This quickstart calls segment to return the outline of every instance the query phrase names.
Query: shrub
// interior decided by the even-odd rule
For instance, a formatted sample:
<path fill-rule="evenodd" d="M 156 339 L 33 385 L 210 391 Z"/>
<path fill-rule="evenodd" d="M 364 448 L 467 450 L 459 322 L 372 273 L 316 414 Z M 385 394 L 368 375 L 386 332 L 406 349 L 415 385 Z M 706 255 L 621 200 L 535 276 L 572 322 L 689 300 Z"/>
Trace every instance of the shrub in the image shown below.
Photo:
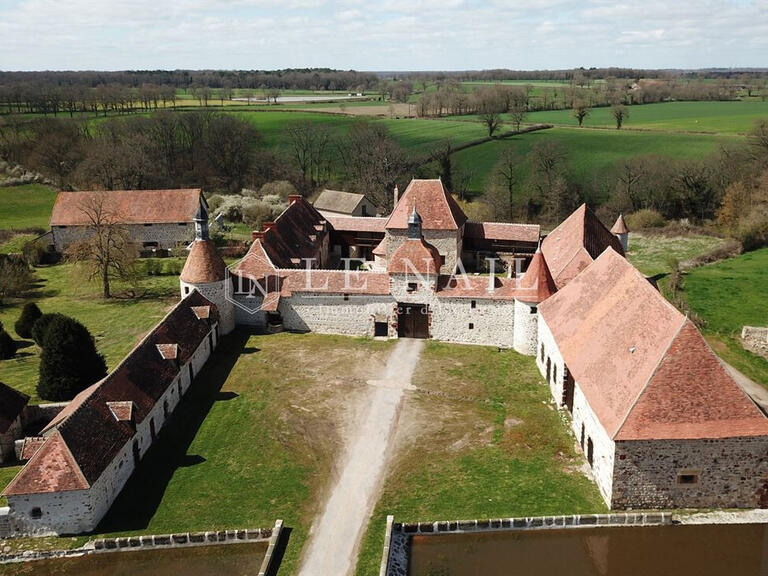
<path fill-rule="evenodd" d="M 272 205 L 260 200 L 251 200 L 243 209 L 243 221 L 251 226 L 255 228 L 260 228 L 263 222 L 273 220 L 279 213 L 274 205 Z"/>
<path fill-rule="evenodd" d="M 182 268 L 181 262 L 177 260 L 169 260 L 164 263 L 163 274 L 168 275 L 172 275 L 176 276 L 180 275 Z"/>
<path fill-rule="evenodd" d="M 212 195 L 211 197 L 207 198 L 207 202 L 210 210 L 212 213 L 216 212 L 218 208 L 223 204 L 224 198 L 220 195 Z"/>
<path fill-rule="evenodd" d="M 0 304 L 3 303 L 4 298 L 18 296 L 31 288 L 34 281 L 34 276 L 28 265 L 21 256 L 9 255 L 4 255 L 0 254 Z"/>
<path fill-rule="evenodd" d="M 32 329 L 34 324 L 42 315 L 42 313 L 37 305 L 33 302 L 29 302 L 24 305 L 21 315 L 15 324 L 15 330 L 18 336 L 29 339 L 32 335 Z"/>
<path fill-rule="evenodd" d="M 32 241 L 24 244 L 22 248 L 22 253 L 27 263 L 32 266 L 37 266 L 46 261 L 47 251 L 44 245 L 38 241 Z"/>
<path fill-rule="evenodd" d="M 628 215 L 627 214 L 626 221 L 627 225 L 630 230 L 639 230 L 643 229 L 663 227 L 666 222 L 663 216 L 658 211 L 651 209 L 642 209 Z"/>
<path fill-rule="evenodd" d="M 48 314 L 44 314 L 34 322 L 31 331 L 31 335 L 36 344 L 42 348 L 50 324 L 55 318 L 63 315 L 56 313 L 50 313 Z"/>
<path fill-rule="evenodd" d="M 0 330 L 0 360 L 9 359 L 15 356 L 18 346 L 11 336 L 4 330 Z"/>
<path fill-rule="evenodd" d="M 41 398 L 52 401 L 60 401 L 69 400 L 81 391 L 106 376 L 107 372 L 105 359 L 96 349 L 94 339 L 85 326 L 74 319 L 58 314 L 50 323 L 44 338 L 37 391 Z"/>
<path fill-rule="evenodd" d="M 162 270 L 163 266 L 161 262 L 155 259 L 150 258 L 145 260 L 144 265 L 146 275 L 151 276 L 157 276 L 162 274 Z"/>
<path fill-rule="evenodd" d="M 768 214 L 756 212 L 743 219 L 738 225 L 736 231 L 736 238 L 742 245 L 744 251 L 748 251 L 757 249 L 768 244 Z"/>
<path fill-rule="evenodd" d="M 267 182 L 260 188 L 259 192 L 262 198 L 266 196 L 277 196 L 283 201 L 287 200 L 289 195 L 294 195 L 299 193 L 290 181 L 286 180 L 276 180 L 278 181 Z"/>

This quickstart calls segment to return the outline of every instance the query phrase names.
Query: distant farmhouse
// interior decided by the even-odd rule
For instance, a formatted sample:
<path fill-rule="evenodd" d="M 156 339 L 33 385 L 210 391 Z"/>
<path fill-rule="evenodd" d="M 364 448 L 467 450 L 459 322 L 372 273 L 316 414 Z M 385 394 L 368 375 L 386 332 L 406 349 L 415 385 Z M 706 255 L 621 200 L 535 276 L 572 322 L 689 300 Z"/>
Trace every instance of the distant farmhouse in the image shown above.
<path fill-rule="evenodd" d="M 176 189 L 170 190 L 81 191 L 77 192 L 60 192 L 54 205 L 50 222 L 53 247 L 59 252 L 63 252 L 69 246 L 85 238 L 91 233 L 95 213 L 98 209 L 111 222 L 118 223 L 125 228 L 131 240 L 143 249 L 170 249 L 194 240 L 194 218 L 201 204 L 207 205 L 200 189 Z"/>
<path fill-rule="evenodd" d="M 566 415 L 605 500 L 611 508 L 728 507 L 768 507 L 768 420 L 726 371 L 694 325 L 667 302 L 652 284 L 624 258 L 630 233 L 620 216 L 611 233 L 584 204 L 540 242 L 539 226 L 470 222 L 440 180 L 413 180 L 387 218 L 325 216 L 300 196 L 290 196 L 290 204 L 278 218 L 254 233 L 249 253 L 228 271 L 209 236 L 207 207 L 200 202 L 195 217 L 196 237 L 180 277 L 181 301 L 111 374 L 79 395 L 30 443 L 29 461 L 4 492 L 10 507 L 1 512 L 16 534 L 73 533 L 91 530 L 98 524 L 219 340 L 238 324 L 270 329 L 395 338 L 420 338 L 512 348 L 535 359 L 557 405 Z M 504 274 L 459 274 L 465 265 L 475 267 L 487 256 L 508 264 Z"/>
<path fill-rule="evenodd" d="M 353 193 L 328 189 L 324 189 L 313 204 L 318 211 L 325 216 L 357 216 L 361 217 L 372 216 L 376 214 L 376 206 L 362 194 Z"/>

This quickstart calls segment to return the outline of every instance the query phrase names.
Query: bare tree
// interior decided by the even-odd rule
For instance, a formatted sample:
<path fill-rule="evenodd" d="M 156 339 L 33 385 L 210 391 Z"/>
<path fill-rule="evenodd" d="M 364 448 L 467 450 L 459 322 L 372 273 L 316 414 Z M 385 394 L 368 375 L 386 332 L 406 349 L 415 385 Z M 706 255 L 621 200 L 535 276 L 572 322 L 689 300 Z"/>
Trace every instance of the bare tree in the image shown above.
<path fill-rule="evenodd" d="M 520 130 L 521 123 L 524 121 L 527 114 L 527 107 L 523 103 L 513 102 L 510 108 L 510 115 L 511 119 L 516 131 Z"/>
<path fill-rule="evenodd" d="M 330 141 L 330 133 L 325 125 L 314 123 L 310 120 L 300 120 L 288 124 L 285 129 L 292 148 L 294 159 L 305 180 L 313 186 L 321 180 L 328 167 L 328 149 Z"/>
<path fill-rule="evenodd" d="M 80 208 L 87 220 L 86 233 L 83 240 L 71 246 L 68 250 L 67 256 L 77 262 L 85 263 L 90 269 L 90 279 L 100 279 L 104 298 L 111 298 L 111 283 L 113 279 L 124 279 L 135 278 L 135 249 L 129 240 L 128 232 L 119 213 L 109 206 L 104 195 L 97 195 L 82 204 Z"/>
<path fill-rule="evenodd" d="M 548 216 L 553 221 L 560 221 L 567 210 L 571 208 L 571 192 L 565 177 L 566 152 L 560 144 L 554 141 L 544 140 L 534 145 L 528 155 L 533 169 L 534 185 L 541 198 Z"/>
<path fill-rule="evenodd" d="M 518 168 L 522 161 L 515 149 L 506 148 L 495 165 L 493 171 L 493 180 L 492 185 L 495 189 L 493 191 L 494 201 L 488 203 L 494 205 L 496 213 L 502 215 L 504 219 L 511 221 L 513 214 L 514 193 L 518 183 Z M 505 209 L 499 210 L 500 197 L 500 193 L 504 193 L 505 199 L 503 203 Z M 498 214 L 496 218 L 501 218 Z"/>
<path fill-rule="evenodd" d="M 502 126 L 503 122 L 502 118 L 500 113 L 495 112 L 488 112 L 481 114 L 480 119 L 483 125 L 487 128 L 488 132 L 488 136 L 492 138 L 495 132 Z"/>
<path fill-rule="evenodd" d="M 579 127 L 582 127 L 584 119 L 590 115 L 591 109 L 582 101 L 578 101 L 574 103 L 572 113 L 573 117 L 577 119 Z"/>
<path fill-rule="evenodd" d="M 616 130 L 621 129 L 624 122 L 629 116 L 629 111 L 627 107 L 622 104 L 616 104 L 611 107 L 611 113 L 615 121 L 616 125 Z"/>
<path fill-rule="evenodd" d="M 748 136 L 750 143 L 758 153 L 768 157 L 768 120 L 762 119 L 757 121 L 756 121 Z"/>

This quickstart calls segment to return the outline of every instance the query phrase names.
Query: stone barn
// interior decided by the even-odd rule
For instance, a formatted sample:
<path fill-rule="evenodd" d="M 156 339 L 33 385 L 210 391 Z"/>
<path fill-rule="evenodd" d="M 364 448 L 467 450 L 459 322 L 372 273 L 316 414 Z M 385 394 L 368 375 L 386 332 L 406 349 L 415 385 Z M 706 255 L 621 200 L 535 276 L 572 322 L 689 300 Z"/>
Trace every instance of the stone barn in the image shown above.
<path fill-rule="evenodd" d="M 324 189 L 314 202 L 313 205 L 320 213 L 327 217 L 370 217 L 376 215 L 376 206 L 362 194 L 353 193 L 328 189 Z"/>
<path fill-rule="evenodd" d="M 74 192 L 61 191 L 58 195 L 53 208 L 50 223 L 53 246 L 56 251 L 63 252 L 72 244 L 82 240 L 91 234 L 95 215 L 100 210 L 103 220 L 120 224 L 126 231 L 130 239 L 144 250 L 161 249 L 171 249 L 190 243 L 194 237 L 194 218 L 201 206 L 207 211 L 207 204 L 200 189 L 173 189 L 167 190 L 80 191 Z"/>
<path fill-rule="evenodd" d="M 557 403 L 571 414 L 571 425 L 589 463 L 605 501 L 612 508 L 724 508 L 768 506 L 768 420 L 727 371 L 690 320 L 669 303 L 647 279 L 613 248 L 609 248 L 560 290 L 539 305 L 537 361 Z"/>

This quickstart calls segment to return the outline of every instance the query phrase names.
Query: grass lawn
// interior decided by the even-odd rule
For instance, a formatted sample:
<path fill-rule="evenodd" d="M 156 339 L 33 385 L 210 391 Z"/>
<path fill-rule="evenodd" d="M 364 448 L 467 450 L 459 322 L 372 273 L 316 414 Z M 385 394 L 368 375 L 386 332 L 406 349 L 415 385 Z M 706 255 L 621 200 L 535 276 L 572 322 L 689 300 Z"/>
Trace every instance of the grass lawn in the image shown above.
<path fill-rule="evenodd" d="M 750 130 L 756 120 L 768 118 L 768 102 L 757 100 L 743 101 L 685 102 L 669 102 L 629 106 L 630 115 L 624 126 L 631 129 L 636 128 L 665 131 L 677 131 L 712 132 L 734 134 L 745 134 Z M 571 109 L 530 113 L 525 120 L 529 122 L 543 122 L 569 126 L 577 126 L 579 122 L 572 116 Z M 609 107 L 593 108 L 584 122 L 584 127 L 616 127 Z"/>
<path fill-rule="evenodd" d="M 7 187 L 0 187 L 0 230 L 12 230 L 32 228 L 48 228 L 51 212 L 57 193 L 47 186 L 35 184 Z"/>
<path fill-rule="evenodd" d="M 0 491 L 11 481 L 20 470 L 23 467 L 19 465 L 4 466 L 0 464 L 0 487 Z M 4 497 L 0 496 L 0 507 L 6 506 L 7 502 Z"/>
<path fill-rule="evenodd" d="M 330 478 L 333 461 L 340 448 L 340 430 L 349 398 L 365 385 L 361 382 L 363 368 L 385 360 L 392 343 L 361 339 L 310 334 L 251 335 L 243 328 L 225 338 L 154 445 L 98 530 L 107 534 L 164 533 L 178 531 L 271 526 L 277 518 L 283 518 L 292 532 L 280 575 L 293 575 L 312 520 L 319 511 Z"/>
<path fill-rule="evenodd" d="M 765 326 L 768 321 L 768 247 L 741 256 L 691 270 L 684 279 L 685 296 L 691 308 L 706 321 L 704 333 L 717 352 L 727 361 L 753 380 L 768 387 L 768 362 L 763 358 L 743 349 L 740 340 L 741 329 L 744 325 Z"/>
<path fill-rule="evenodd" d="M 397 521 L 421 521 L 603 512 L 606 508 L 595 485 L 582 474 L 583 458 L 574 448 L 575 442 L 560 414 L 551 402 L 548 389 L 541 379 L 533 359 L 508 351 L 499 352 L 496 348 L 452 345 L 429 341 L 426 345 L 413 382 L 421 391 L 408 393 L 400 419 L 398 435 L 399 449 L 386 480 L 365 537 L 357 570 L 357 576 L 373 576 L 378 573 L 386 515 L 393 513 Z"/>
<path fill-rule="evenodd" d="M 13 327 L 26 301 L 35 301 L 44 313 L 59 312 L 73 317 L 84 324 L 95 337 L 98 349 L 106 356 L 108 366 L 112 368 L 128 353 L 141 337 L 159 321 L 178 298 L 178 275 L 147 278 L 143 285 L 147 292 L 146 297 L 133 299 L 116 297 L 108 301 L 101 299 L 99 285 L 84 280 L 84 271 L 70 263 L 38 268 L 34 271 L 40 280 L 37 289 L 28 298 L 11 300 L 0 308 L 0 320 L 15 339 L 20 340 Z M 16 388 L 31 396 L 33 403 L 42 401 L 36 394 L 39 364 L 39 348 L 30 340 L 23 343 L 15 358 L 0 361 L 0 381 Z"/>
<path fill-rule="evenodd" d="M 594 176 L 610 172 L 618 161 L 638 155 L 654 155 L 681 158 L 699 158 L 717 150 L 719 146 L 740 141 L 740 137 L 723 135 L 682 134 L 604 130 L 581 130 L 569 128 L 555 128 L 489 142 L 456 153 L 453 157 L 455 166 L 472 173 L 471 190 L 475 193 L 482 192 L 485 179 L 490 175 L 494 165 L 502 153 L 509 148 L 516 151 L 522 158 L 518 171 L 519 188 L 523 191 L 531 173 L 531 166 L 525 157 L 536 142 L 553 140 L 561 144 L 567 153 L 568 167 L 575 181 L 587 187 Z M 590 203 L 602 199 L 587 198 Z"/>
<path fill-rule="evenodd" d="M 657 276 L 667 274 L 672 271 L 668 262 L 673 258 L 683 262 L 701 254 L 711 251 L 724 243 L 723 239 L 711 236 L 692 234 L 684 236 L 668 236 L 656 233 L 634 233 L 630 234 L 628 257 L 631 263 L 647 276 Z"/>

